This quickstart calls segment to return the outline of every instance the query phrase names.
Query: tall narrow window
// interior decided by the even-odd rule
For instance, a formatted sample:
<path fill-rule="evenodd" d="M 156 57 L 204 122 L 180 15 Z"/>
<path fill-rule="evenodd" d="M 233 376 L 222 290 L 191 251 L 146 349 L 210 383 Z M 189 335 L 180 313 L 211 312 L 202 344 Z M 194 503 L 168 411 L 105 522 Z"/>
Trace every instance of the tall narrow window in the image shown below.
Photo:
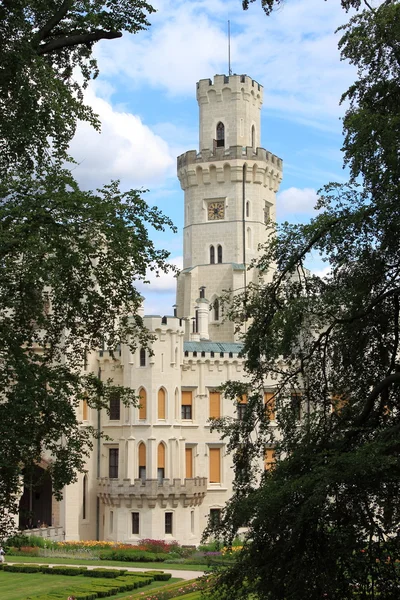
<path fill-rule="evenodd" d="M 275 463 L 275 453 L 274 449 L 270 448 L 269 448 L 265 450 L 264 463 L 264 469 L 267 470 L 271 470 L 273 467 Z"/>
<path fill-rule="evenodd" d="M 166 415 L 166 394 L 164 388 L 160 388 L 158 392 L 158 419 L 164 419 L 165 421 Z"/>
<path fill-rule="evenodd" d="M 247 402 L 248 402 L 247 395 L 243 394 L 239 399 L 238 397 L 237 412 L 237 417 L 240 421 L 244 420 L 244 418 L 246 410 Z"/>
<path fill-rule="evenodd" d="M 222 263 L 222 246 L 220 245 L 218 245 L 217 250 L 217 257 L 218 263 Z"/>
<path fill-rule="evenodd" d="M 165 446 L 162 442 L 158 445 L 157 454 L 157 474 L 158 484 L 162 484 L 165 477 Z"/>
<path fill-rule="evenodd" d="M 118 392 L 115 392 L 111 394 L 109 404 L 110 416 L 110 420 L 120 420 L 120 397 Z"/>
<path fill-rule="evenodd" d="M 112 533 L 113 533 L 113 511 L 110 511 L 109 516 L 109 532 Z"/>
<path fill-rule="evenodd" d="M 147 396 L 146 392 L 144 388 L 140 388 L 139 393 L 139 405 L 140 403 L 139 412 L 139 419 L 141 420 L 145 420 L 147 415 Z"/>
<path fill-rule="evenodd" d="M 109 478 L 118 478 L 119 455 L 119 449 L 117 448 L 110 448 L 109 451 Z"/>
<path fill-rule="evenodd" d="M 145 445 L 142 441 L 139 445 L 138 450 L 139 473 L 139 477 L 142 481 L 144 483 L 146 479 L 146 447 Z"/>
<path fill-rule="evenodd" d="M 194 531 L 194 512 L 192 509 L 191 514 L 191 532 L 193 535 Z"/>
<path fill-rule="evenodd" d="M 266 414 L 270 421 L 275 420 L 275 400 L 274 393 L 270 392 L 265 392 L 264 397 L 264 402 L 266 409 Z"/>
<path fill-rule="evenodd" d="M 165 515 L 165 534 L 171 534 L 172 536 L 173 528 L 173 513 L 171 512 L 166 512 Z"/>
<path fill-rule="evenodd" d="M 246 217 L 249 217 L 250 215 L 250 203 L 248 200 L 246 203 Z"/>
<path fill-rule="evenodd" d="M 217 147 L 224 147 L 225 145 L 225 130 L 224 125 L 221 121 L 217 124 L 216 131 L 216 135 Z"/>
<path fill-rule="evenodd" d="M 251 131 L 251 145 L 254 151 L 256 148 L 255 131 L 255 127 L 253 124 Z"/>
<path fill-rule="evenodd" d="M 138 535 L 139 533 L 139 522 L 140 524 L 139 517 L 139 513 L 137 512 L 132 512 L 132 534 L 134 535 Z"/>
<path fill-rule="evenodd" d="M 193 477 L 193 448 L 191 447 L 186 447 L 185 450 L 185 477 L 189 479 Z"/>
<path fill-rule="evenodd" d="M 291 394 L 291 406 L 295 421 L 296 420 L 300 420 L 301 418 L 301 401 L 302 399 L 301 394 L 300 394 L 295 393 Z"/>
<path fill-rule="evenodd" d="M 220 392 L 210 392 L 209 399 L 209 417 L 212 418 L 220 418 L 221 414 L 220 405 L 220 396 L 221 396 Z"/>
<path fill-rule="evenodd" d="M 209 448 L 209 483 L 220 483 L 221 481 L 221 448 Z"/>
<path fill-rule="evenodd" d="M 214 320 L 217 321 L 219 320 L 220 312 L 219 302 L 218 298 L 214 301 L 213 306 L 214 316 Z"/>
<path fill-rule="evenodd" d="M 84 521 L 87 517 L 87 493 L 88 479 L 86 473 L 83 478 L 83 491 L 82 512 L 82 517 Z"/>
<path fill-rule="evenodd" d="M 182 391 L 181 417 L 184 420 L 191 420 L 192 418 L 192 391 Z"/>
<path fill-rule="evenodd" d="M 146 365 L 146 350 L 143 348 L 141 348 L 140 351 L 140 367 L 145 367 Z"/>
<path fill-rule="evenodd" d="M 89 408 L 88 406 L 87 399 L 85 398 L 83 398 L 82 403 L 82 417 L 83 421 L 87 421 L 88 419 Z"/>
<path fill-rule="evenodd" d="M 210 264 L 215 264 L 215 250 L 214 246 L 210 246 Z"/>
<path fill-rule="evenodd" d="M 221 509 L 219 508 L 212 508 L 214 509 L 210 509 L 210 521 L 213 526 L 219 525 L 221 518 Z"/>

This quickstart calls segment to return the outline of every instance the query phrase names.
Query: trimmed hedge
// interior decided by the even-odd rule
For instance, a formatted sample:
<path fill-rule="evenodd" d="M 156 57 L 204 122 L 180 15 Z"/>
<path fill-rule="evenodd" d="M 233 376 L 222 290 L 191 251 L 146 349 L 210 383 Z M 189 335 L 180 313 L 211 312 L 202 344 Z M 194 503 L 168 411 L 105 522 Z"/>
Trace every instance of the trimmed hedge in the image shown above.
<path fill-rule="evenodd" d="M 170 579 L 171 577 L 171 573 L 167 573 L 160 571 L 147 571 L 143 573 L 152 577 L 157 581 L 166 581 Z"/>
<path fill-rule="evenodd" d="M 157 554 L 150 552 L 134 550 L 124 549 L 115 549 L 113 550 L 104 550 L 100 551 L 99 556 L 100 560 L 114 560 L 130 562 L 162 562 L 166 560 L 167 556 L 161 554 Z"/>
<path fill-rule="evenodd" d="M 90 569 L 83 573 L 85 577 L 92 577 L 97 578 L 95 577 L 106 578 L 116 578 L 123 575 L 127 573 L 126 569 L 113 569 L 97 568 L 95 569 Z M 131 574 L 134 575 L 134 573 Z"/>

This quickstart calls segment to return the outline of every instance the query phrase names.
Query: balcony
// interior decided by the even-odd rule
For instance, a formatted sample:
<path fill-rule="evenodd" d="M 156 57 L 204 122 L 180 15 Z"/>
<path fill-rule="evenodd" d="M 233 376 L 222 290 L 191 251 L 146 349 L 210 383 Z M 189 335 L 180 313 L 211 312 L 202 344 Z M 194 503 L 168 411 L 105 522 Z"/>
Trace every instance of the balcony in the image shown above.
<path fill-rule="evenodd" d="M 161 483 L 156 479 L 145 479 L 147 480 L 135 479 L 133 484 L 130 479 L 116 479 L 102 478 L 98 479 L 98 495 L 100 499 L 104 504 L 117 507 L 124 506 L 127 508 L 140 508 L 144 507 L 153 508 L 157 506 L 161 508 L 165 508 L 169 507 L 174 508 L 181 506 L 185 507 L 202 505 L 201 504 L 207 491 L 207 478 L 201 477 L 197 477 L 192 479 L 172 479 L 163 479 Z"/>

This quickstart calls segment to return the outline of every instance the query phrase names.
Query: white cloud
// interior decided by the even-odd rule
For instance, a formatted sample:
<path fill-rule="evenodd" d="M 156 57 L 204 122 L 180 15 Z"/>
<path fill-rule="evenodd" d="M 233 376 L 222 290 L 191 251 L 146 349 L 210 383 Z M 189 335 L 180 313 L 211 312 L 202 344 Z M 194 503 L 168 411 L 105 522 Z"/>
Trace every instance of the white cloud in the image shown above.
<path fill-rule="evenodd" d="M 319 269 L 311 269 L 311 272 L 315 275 L 319 276 L 319 277 L 323 278 L 331 274 L 331 270 L 330 266 L 327 266 Z"/>
<path fill-rule="evenodd" d="M 94 188 L 107 182 L 111 179 L 122 179 L 124 189 L 132 187 L 152 187 L 163 182 L 167 174 L 172 174 L 175 166 L 175 158 L 168 145 L 160 136 L 155 134 L 139 117 L 128 112 L 121 112 L 114 108 L 109 101 L 96 95 L 92 87 L 87 93 L 85 99 L 99 116 L 101 123 L 101 133 L 97 132 L 88 123 L 80 123 L 70 147 L 71 154 L 79 164 L 74 169 L 74 175 L 83 187 Z M 110 96 L 111 90 L 106 86 L 101 90 Z"/>
<path fill-rule="evenodd" d="M 281 213 L 309 214 L 314 212 L 314 208 L 318 198 L 316 190 L 312 188 L 305 188 L 301 189 L 296 187 L 291 187 L 277 194 L 277 210 Z"/>
<path fill-rule="evenodd" d="M 158 276 L 153 272 L 149 270 L 146 275 L 146 277 L 149 282 L 148 284 L 140 283 L 137 286 L 141 293 L 145 295 L 155 292 L 163 294 L 164 293 L 175 292 L 176 286 L 176 280 L 175 273 L 170 271 L 167 273 L 162 273 Z M 168 263 L 179 269 L 182 269 L 183 261 L 182 255 L 169 260 Z"/>

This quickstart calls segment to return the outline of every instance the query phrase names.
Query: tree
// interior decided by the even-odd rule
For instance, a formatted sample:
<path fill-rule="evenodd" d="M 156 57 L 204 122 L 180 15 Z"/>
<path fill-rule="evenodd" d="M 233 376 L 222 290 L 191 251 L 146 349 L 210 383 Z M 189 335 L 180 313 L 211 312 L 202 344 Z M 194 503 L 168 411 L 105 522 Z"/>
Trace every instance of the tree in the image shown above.
<path fill-rule="evenodd" d="M 342 30 L 341 55 L 357 67 L 357 80 L 342 97 L 350 102 L 344 121 L 344 153 L 352 175 L 348 185 L 330 184 L 320 192 L 318 216 L 306 225 L 283 224 L 269 242 L 257 267 L 263 272 L 277 265 L 272 282 L 252 288 L 246 296 L 245 314 L 253 315 L 245 341 L 246 366 L 251 378 L 245 417 L 241 422 L 222 420 L 216 424 L 234 457 L 235 480 L 234 495 L 224 511 L 220 525 L 209 530 L 222 536 L 229 545 L 240 526 L 248 525 L 244 547 L 233 567 L 216 576 L 217 598 L 258 598 L 277 600 L 376 598 L 387 600 L 398 598 L 400 575 L 396 562 L 400 549 L 400 471 L 399 448 L 400 414 L 399 300 L 400 288 L 399 199 L 400 84 L 400 4 L 395 1 L 382 3 L 379 8 L 358 13 Z M 310 252 L 320 252 L 331 269 L 324 279 L 308 273 L 303 265 Z M 270 426 L 270 409 L 264 405 L 264 386 L 273 387 L 278 430 Z M 274 448 L 277 462 L 265 472 L 262 464 L 266 448 Z M 244 390 L 237 384 L 227 384 L 226 391 L 234 401 Z M 243 298 L 235 298 L 231 316 L 243 315 Z"/>
<path fill-rule="evenodd" d="M 118 182 L 113 182 L 94 192 L 83 192 L 63 164 L 68 157 L 68 145 L 79 119 L 86 119 L 96 124 L 96 116 L 83 104 L 82 89 L 98 71 L 91 53 L 95 40 L 118 38 L 123 30 L 135 32 L 147 26 L 144 11 L 152 12 L 152 7 L 141 1 L 115 0 L 102 3 L 94 0 L 65 0 L 57 4 L 49 0 L 0 0 L 0 107 L 1 171 L 0 192 L 0 433 L 2 443 L 0 457 L 0 537 L 6 535 L 16 512 L 22 474 L 31 472 L 44 454 L 51 457 L 49 468 L 54 491 L 59 498 L 63 486 L 75 480 L 77 471 L 82 471 L 96 431 L 80 427 L 76 410 L 84 399 L 94 409 L 108 408 L 110 396 L 117 393 L 125 403 L 136 402 L 135 390 L 114 386 L 84 369 L 86 355 L 104 346 L 112 352 L 125 342 L 133 351 L 138 344 L 145 346 L 150 338 L 137 311 L 143 299 L 134 286 L 136 280 L 145 280 L 148 269 L 158 272 L 168 270 L 166 251 L 156 249 L 149 236 L 149 228 L 160 230 L 174 225 L 156 208 L 149 208 L 137 191 L 120 192 Z M 73 79 L 76 70 L 81 71 L 82 85 Z"/>
<path fill-rule="evenodd" d="M 32 167 L 34 163 L 48 158 L 49 154 L 63 160 L 75 131 L 77 120 L 87 120 L 97 127 L 99 123 L 91 108 L 84 104 L 82 92 L 91 77 L 96 77 L 98 73 L 97 63 L 92 54 L 93 46 L 97 41 L 104 39 L 110 40 L 121 37 L 123 32 L 135 33 L 149 26 L 146 13 L 151 14 L 155 10 L 143 0 L 58 0 L 0 0 L 0 110 L 2 117 L 0 121 L 0 170 L 16 163 Z"/>

